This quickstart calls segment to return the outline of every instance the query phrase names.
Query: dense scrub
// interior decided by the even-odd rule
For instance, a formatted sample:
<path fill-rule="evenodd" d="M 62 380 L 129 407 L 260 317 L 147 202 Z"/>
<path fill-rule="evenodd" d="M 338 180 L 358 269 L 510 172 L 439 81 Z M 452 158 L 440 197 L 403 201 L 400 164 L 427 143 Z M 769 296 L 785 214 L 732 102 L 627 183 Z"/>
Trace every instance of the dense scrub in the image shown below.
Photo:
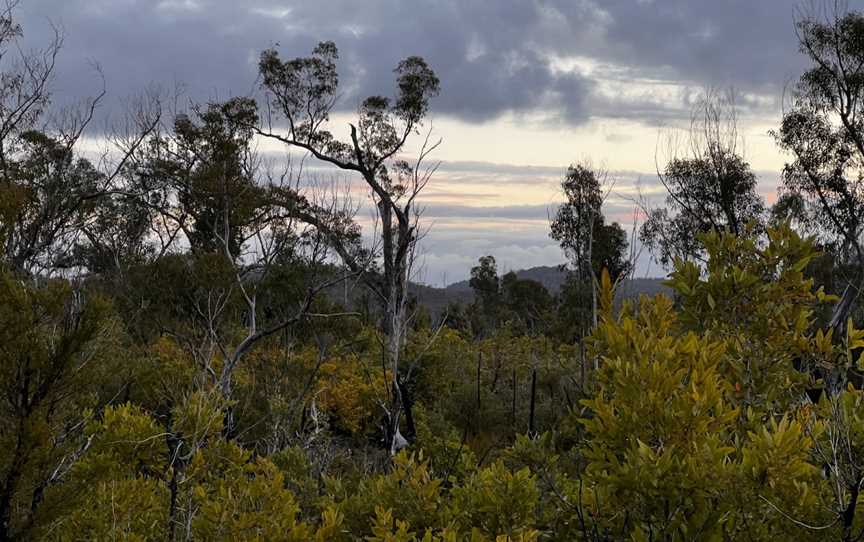
<path fill-rule="evenodd" d="M 422 540 L 813 539 L 861 530 L 863 522 L 855 512 L 858 451 L 862 445 L 861 390 L 831 388 L 832 371 L 858 371 L 864 334 L 850 326 L 838 341 L 815 324 L 814 312 L 830 298 L 814 288 L 803 272 L 816 254 L 813 243 L 782 227 L 771 231 L 765 245 L 729 234 L 704 237 L 707 265 L 679 262 L 669 281 L 676 298 L 645 298 L 613 314 L 609 280 L 601 288 L 601 320 L 583 351 L 541 336 L 513 335 L 506 327 L 479 341 L 451 328 L 418 328 L 409 351 L 417 377 L 411 382 L 417 440 L 392 458 L 381 440 L 381 404 L 387 391 L 374 330 L 361 323 L 324 326 L 270 340 L 241 367 L 231 405 L 201 377 L 196 362 L 171 335 L 135 340 L 115 302 L 96 284 L 82 286 L 75 295 L 63 280 L 30 287 L 4 274 L 0 304 L 4 398 L 2 462 L 10 530 L 18 536 L 64 539 L 99 539 Z M 225 416 L 231 408 L 236 426 L 226 432 Z"/>

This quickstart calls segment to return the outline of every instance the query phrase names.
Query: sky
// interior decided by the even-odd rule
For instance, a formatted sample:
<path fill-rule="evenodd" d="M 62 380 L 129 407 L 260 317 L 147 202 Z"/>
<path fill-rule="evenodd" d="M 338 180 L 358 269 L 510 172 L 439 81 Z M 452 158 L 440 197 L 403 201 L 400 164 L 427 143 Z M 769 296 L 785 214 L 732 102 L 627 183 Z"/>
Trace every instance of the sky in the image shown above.
<path fill-rule="evenodd" d="M 795 36 L 796 3 L 787 0 L 189 0 L 24 0 L 17 10 L 27 48 L 46 43 L 53 25 L 61 27 L 65 39 L 53 90 L 59 101 L 76 101 L 99 92 L 101 83 L 92 63 L 101 65 L 108 94 L 101 113 L 107 119 L 143 88 L 183 89 L 182 102 L 202 102 L 257 92 L 256 63 L 261 50 L 275 46 L 285 58 L 307 55 L 318 41 L 333 40 L 339 48 L 340 101 L 330 130 L 345 137 L 350 114 L 365 95 L 393 95 L 393 69 L 401 58 L 416 54 L 425 58 L 441 79 L 441 94 L 432 101 L 428 125 L 443 142 L 431 158 L 441 165 L 424 195 L 426 234 L 422 249 L 421 281 L 438 285 L 465 279 L 481 255 L 494 254 L 501 271 L 563 263 L 562 253 L 548 235 L 550 215 L 562 198 L 557 187 L 569 163 L 587 160 L 610 171 L 617 182 L 605 208 L 606 217 L 632 229 L 635 194 L 639 190 L 659 205 L 663 195 L 655 174 L 669 135 L 686 127 L 693 105 L 706 87 L 734 88 L 746 158 L 759 176 L 759 190 L 771 202 L 785 157 L 779 153 L 769 132 L 779 124 L 783 94 L 806 67 Z M 659 276 L 665 272 L 644 253 L 637 266 L 639 276 Z M 851 9 L 864 9 L 864 1 L 852 1 Z"/>

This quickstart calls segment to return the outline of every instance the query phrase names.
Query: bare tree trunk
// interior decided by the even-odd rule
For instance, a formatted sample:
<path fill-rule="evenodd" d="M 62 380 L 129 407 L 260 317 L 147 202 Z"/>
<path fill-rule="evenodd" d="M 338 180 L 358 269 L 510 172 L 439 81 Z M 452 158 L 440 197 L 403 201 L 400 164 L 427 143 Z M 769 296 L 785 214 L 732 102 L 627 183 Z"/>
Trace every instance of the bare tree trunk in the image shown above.
<path fill-rule="evenodd" d="M 528 428 L 528 435 L 532 438 L 535 434 L 535 414 L 536 392 L 536 387 L 537 371 L 536 366 L 532 368 L 531 390 L 530 395 L 529 421 Z"/>
<path fill-rule="evenodd" d="M 598 322 L 597 305 L 597 282 L 593 265 L 593 238 L 595 218 L 595 214 L 597 211 L 596 209 L 591 216 L 591 221 L 589 227 L 589 237 L 586 257 L 588 270 L 588 275 L 590 278 L 590 285 L 592 297 L 592 329 L 596 327 Z"/>
<path fill-rule="evenodd" d="M 478 412 L 481 407 L 481 385 L 480 387 L 481 379 L 482 353 L 482 351 L 478 353 L 477 363 L 476 382 L 476 400 Z"/>
<path fill-rule="evenodd" d="M 19 443 L 15 450 L 15 455 L 11 466 L 4 479 L 2 488 L 0 488 L 0 542 L 4 542 L 14 540 L 12 535 L 11 524 L 12 502 L 22 474 L 23 465 L 25 461 L 22 452 L 22 445 L 19 438 Z"/>
<path fill-rule="evenodd" d="M 586 374 L 586 365 L 585 367 L 586 359 L 586 351 L 585 346 L 584 335 L 580 340 L 580 388 L 581 394 L 584 398 L 586 388 L 585 384 Z"/>
<path fill-rule="evenodd" d="M 512 371 L 512 389 L 511 412 L 511 418 L 514 432 L 516 432 L 516 407 L 517 385 L 516 369 L 514 368 Z"/>
<path fill-rule="evenodd" d="M 183 470 L 182 460 L 179 455 L 182 444 L 182 440 L 177 438 L 175 434 L 169 431 L 168 436 L 166 437 L 169 453 L 171 460 L 170 466 L 171 474 L 169 482 L 169 496 L 168 526 L 169 540 L 173 542 L 176 538 L 176 527 L 179 521 L 178 506 L 178 500 L 180 484 L 182 482 Z"/>
<path fill-rule="evenodd" d="M 416 437 L 416 427 L 413 415 L 413 399 L 411 396 L 410 391 L 406 382 L 400 379 L 399 384 L 401 399 L 405 414 L 405 428 L 404 437 L 408 442 L 412 442 Z"/>
<path fill-rule="evenodd" d="M 853 527 L 858 499 L 860 490 L 860 481 L 850 488 L 849 502 L 842 515 L 843 529 L 843 542 L 851 542 L 853 539 Z"/>

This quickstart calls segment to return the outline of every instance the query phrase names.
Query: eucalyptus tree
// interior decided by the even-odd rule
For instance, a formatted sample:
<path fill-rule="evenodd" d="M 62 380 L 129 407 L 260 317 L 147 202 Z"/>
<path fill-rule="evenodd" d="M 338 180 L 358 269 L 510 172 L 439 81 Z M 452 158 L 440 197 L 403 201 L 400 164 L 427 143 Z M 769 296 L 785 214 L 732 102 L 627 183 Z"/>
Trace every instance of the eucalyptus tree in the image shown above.
<path fill-rule="evenodd" d="M 724 93 L 708 90 L 695 106 L 691 114 L 690 126 L 683 143 L 673 142 L 673 155 L 662 170 L 658 169 L 658 177 L 667 192 L 665 207 L 650 210 L 640 230 L 640 238 L 658 257 L 663 264 L 668 265 L 676 258 L 701 258 L 701 245 L 697 238 L 700 233 L 729 231 L 736 235 L 741 235 L 750 223 L 762 227 L 764 203 L 756 191 L 757 177 L 742 155 L 743 142 L 738 131 L 737 111 L 732 92 Z"/>
<path fill-rule="evenodd" d="M 62 33 L 56 27 L 48 43 L 41 48 L 25 51 L 20 42 L 24 31 L 14 16 L 18 2 L 8 1 L 0 9 L 0 255 L 17 274 L 33 276 L 50 274 L 76 263 L 75 250 L 101 199 L 106 197 L 113 188 L 130 153 L 140 146 L 153 130 L 158 120 L 153 110 L 130 119 L 126 149 L 110 149 L 110 155 L 96 162 L 84 157 L 79 144 L 94 119 L 96 111 L 106 94 L 104 87 L 95 95 L 72 107 L 56 108 L 52 102 L 52 85 L 63 43 Z"/>
<path fill-rule="evenodd" d="M 408 285 L 420 235 L 418 198 L 436 168 L 424 166 L 424 161 L 439 143 L 431 142 L 427 132 L 413 161 L 408 161 L 405 150 L 410 138 L 418 134 L 428 111 L 430 99 L 439 92 L 439 78 L 421 57 L 410 56 L 399 62 L 395 69 L 396 93 L 394 97 L 370 96 L 361 101 L 354 121 L 349 123 L 348 138 L 342 140 L 328 129 L 330 118 L 337 105 L 339 81 L 336 65 L 338 51 L 334 42 L 320 42 L 310 56 L 285 60 L 273 49 L 262 52 L 259 63 L 259 71 L 266 94 L 268 116 L 256 130 L 260 135 L 283 143 L 291 149 L 307 152 L 320 161 L 360 177 L 374 202 L 380 243 L 373 251 L 381 265 L 381 274 L 363 273 L 365 281 L 382 306 L 382 320 L 384 363 L 392 383 L 389 403 L 386 408 L 387 427 L 386 435 L 390 448 L 395 451 L 405 441 L 399 429 L 401 414 L 410 401 L 405 398 L 407 388 L 400 376 L 400 360 L 408 329 Z M 355 255 L 342 247 L 338 238 L 333 238 L 336 248 L 349 268 L 363 271 L 364 262 L 357 261 Z"/>
<path fill-rule="evenodd" d="M 589 320 L 593 326 L 597 321 L 597 307 L 596 286 L 602 271 L 605 267 L 614 281 L 622 279 L 630 272 L 631 264 L 626 257 L 628 243 L 624 232 L 617 223 L 606 224 L 601 207 L 614 185 L 605 171 L 595 169 L 586 163 L 569 166 L 560 186 L 566 201 L 557 209 L 551 225 L 550 237 L 558 242 L 567 257 L 571 272 L 562 289 L 561 299 L 565 301 L 561 308 L 561 314 L 584 334 L 588 327 L 585 322 Z"/>
<path fill-rule="evenodd" d="M 864 14 L 857 12 L 845 12 L 835 9 L 826 14 L 807 13 L 796 22 L 800 50 L 810 62 L 809 68 L 800 76 L 790 95 L 790 102 L 775 136 L 779 146 L 792 157 L 783 170 L 784 189 L 790 194 L 800 198 L 816 228 L 833 248 L 836 259 L 853 270 L 847 278 L 847 287 L 833 317 L 833 325 L 844 324 L 864 279 L 864 249 L 861 238 L 864 228 L 864 110 Z"/>
<path fill-rule="evenodd" d="M 496 259 L 491 254 L 479 258 L 477 266 L 471 267 L 469 285 L 474 293 L 474 302 L 470 308 L 475 336 L 482 337 L 487 335 L 497 327 L 502 316 L 503 302 L 501 287 L 501 280 L 498 274 Z"/>

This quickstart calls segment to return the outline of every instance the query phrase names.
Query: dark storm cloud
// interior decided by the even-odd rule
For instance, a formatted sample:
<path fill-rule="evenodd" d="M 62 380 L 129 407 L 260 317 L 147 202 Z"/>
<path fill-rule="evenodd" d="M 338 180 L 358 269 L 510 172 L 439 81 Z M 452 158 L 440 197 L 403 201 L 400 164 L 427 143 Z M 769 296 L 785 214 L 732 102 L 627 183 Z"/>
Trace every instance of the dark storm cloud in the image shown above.
<path fill-rule="evenodd" d="M 613 21 L 607 28 L 606 51 L 596 51 L 596 55 L 611 58 L 633 58 L 632 66 L 653 69 L 667 67 L 677 75 L 707 84 L 733 84 L 747 90 L 776 89 L 787 79 L 796 75 L 803 65 L 803 59 L 798 54 L 794 23 L 797 2 L 788 0 L 671 0 L 603 0 L 602 5 Z M 850 7 L 861 9 L 860 2 L 851 2 Z"/>
<path fill-rule="evenodd" d="M 595 94 L 596 80 L 580 70 L 560 71 L 549 59 L 577 56 L 615 65 L 622 86 L 629 78 L 650 77 L 683 82 L 687 85 L 732 84 L 746 91 L 777 96 L 783 83 L 802 69 L 793 31 L 793 4 L 785 0 L 655 0 L 595 0 L 499 1 L 495 0 L 333 1 L 138 0 L 29 0 L 18 10 L 30 46 L 46 41 L 49 19 L 63 26 L 67 39 L 58 79 L 58 95 L 86 96 L 101 86 L 86 62 L 94 59 L 103 65 L 112 97 L 132 95 L 154 81 L 167 88 L 182 81 L 192 99 L 205 100 L 253 91 L 257 53 L 277 43 L 285 56 L 306 55 L 318 40 L 333 39 L 342 49 L 343 107 L 352 108 L 364 95 L 392 93 L 392 69 L 402 57 L 417 53 L 428 60 L 442 79 L 442 93 L 434 105 L 435 111 L 470 121 L 488 120 L 505 112 L 526 113 L 542 111 L 568 123 L 578 123 L 593 115 L 614 116 L 654 121 L 671 113 L 650 101 L 611 101 Z"/>

